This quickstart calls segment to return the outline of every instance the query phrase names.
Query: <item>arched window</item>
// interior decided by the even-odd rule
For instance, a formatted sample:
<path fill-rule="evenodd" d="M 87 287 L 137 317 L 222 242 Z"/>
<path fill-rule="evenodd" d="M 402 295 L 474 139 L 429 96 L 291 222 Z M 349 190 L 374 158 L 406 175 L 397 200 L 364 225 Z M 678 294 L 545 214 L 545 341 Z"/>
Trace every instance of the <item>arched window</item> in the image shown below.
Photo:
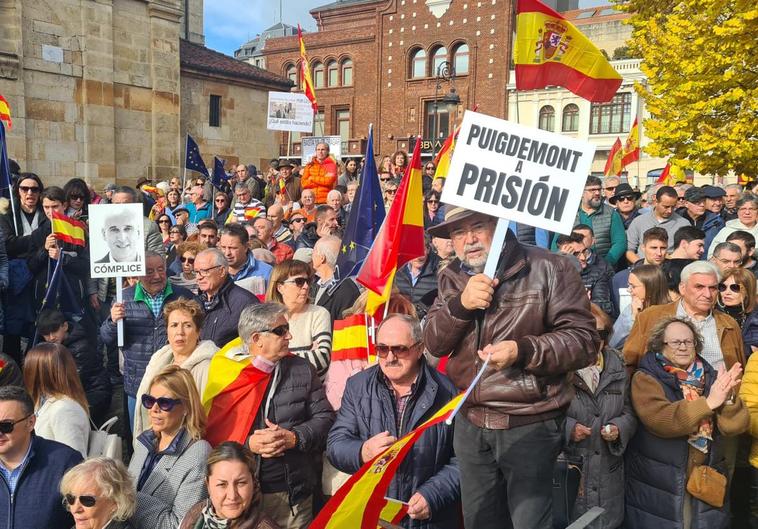
<path fill-rule="evenodd" d="M 434 50 L 432 57 L 432 68 L 431 75 L 433 76 L 437 75 L 439 67 L 443 63 L 447 60 L 447 49 L 444 47 L 439 47 Z"/>
<path fill-rule="evenodd" d="M 426 76 L 426 51 L 422 49 L 418 49 L 411 53 L 410 58 L 410 78 L 414 79 L 418 78 L 422 78 Z"/>
<path fill-rule="evenodd" d="M 579 107 L 575 104 L 569 104 L 564 107 L 563 111 L 562 122 L 562 132 L 577 132 L 579 123 Z"/>
<path fill-rule="evenodd" d="M 323 63 L 319 62 L 315 62 L 312 67 L 313 75 L 313 82 L 315 88 L 323 88 L 325 85 L 325 72 Z"/>
<path fill-rule="evenodd" d="M 298 85 L 298 73 L 296 65 L 288 64 L 285 69 L 285 75 L 288 79 L 292 81 L 297 88 Z"/>
<path fill-rule="evenodd" d="M 342 75 L 341 84 L 344 86 L 353 86 L 353 61 L 350 59 L 345 59 L 342 63 Z"/>
<path fill-rule="evenodd" d="M 327 83 L 329 87 L 333 87 L 338 86 L 339 80 L 339 70 L 338 65 L 336 61 L 330 61 L 327 65 Z"/>
<path fill-rule="evenodd" d="M 467 44 L 461 44 L 455 48 L 453 55 L 453 59 L 454 67 L 456 75 L 463 75 L 468 73 L 469 69 L 469 48 Z"/>
<path fill-rule="evenodd" d="M 539 129 L 550 131 L 554 131 L 555 127 L 555 111 L 553 107 L 549 105 L 546 105 L 541 108 L 539 112 Z"/>

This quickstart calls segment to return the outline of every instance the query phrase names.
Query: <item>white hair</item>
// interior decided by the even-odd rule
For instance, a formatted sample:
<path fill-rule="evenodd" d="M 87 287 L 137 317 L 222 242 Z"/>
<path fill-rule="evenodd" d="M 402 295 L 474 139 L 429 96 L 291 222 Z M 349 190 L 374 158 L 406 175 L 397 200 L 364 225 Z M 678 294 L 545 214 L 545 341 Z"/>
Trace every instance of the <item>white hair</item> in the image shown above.
<path fill-rule="evenodd" d="M 720 271 L 716 265 L 709 261 L 695 261 L 684 267 L 680 275 L 680 283 L 686 283 L 692 274 L 707 274 L 715 276 L 718 282 L 721 278 Z"/>

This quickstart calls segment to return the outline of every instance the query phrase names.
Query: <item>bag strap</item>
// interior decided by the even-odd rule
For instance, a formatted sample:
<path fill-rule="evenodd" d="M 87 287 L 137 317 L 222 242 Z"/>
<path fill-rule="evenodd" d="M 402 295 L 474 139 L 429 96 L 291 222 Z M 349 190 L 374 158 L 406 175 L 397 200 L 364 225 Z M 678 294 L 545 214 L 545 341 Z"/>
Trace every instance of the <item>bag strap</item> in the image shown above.
<path fill-rule="evenodd" d="M 94 431 L 102 431 L 110 434 L 110 429 L 118 420 L 118 416 L 113 416 L 102 424 L 98 429 L 90 417 L 90 422 Z"/>

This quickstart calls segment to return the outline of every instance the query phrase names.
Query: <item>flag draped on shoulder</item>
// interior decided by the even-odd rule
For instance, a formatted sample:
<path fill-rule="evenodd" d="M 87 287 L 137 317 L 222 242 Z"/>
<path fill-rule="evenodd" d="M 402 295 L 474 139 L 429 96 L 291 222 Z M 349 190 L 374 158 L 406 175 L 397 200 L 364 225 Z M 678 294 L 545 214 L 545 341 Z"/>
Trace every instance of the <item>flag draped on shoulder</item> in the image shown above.
<path fill-rule="evenodd" d="M 537 0 L 518 0 L 514 59 L 517 90 L 541 89 L 550 86 L 561 86 L 581 97 L 593 102 L 606 102 L 612 99 L 622 82 L 622 78 L 596 46 L 572 24 L 554 10 Z"/>
<path fill-rule="evenodd" d="M 53 210 L 52 217 L 52 231 L 57 240 L 69 243 L 73 245 L 85 247 L 86 243 L 86 232 L 87 228 L 85 223 L 71 218 L 57 212 Z"/>
<path fill-rule="evenodd" d="M 622 164 L 624 166 L 628 165 L 635 161 L 639 160 L 640 154 L 639 127 L 637 117 L 635 119 L 625 143 L 623 151 Z"/>
<path fill-rule="evenodd" d="M 621 174 L 622 170 L 622 156 L 623 152 L 620 138 L 617 138 L 610 151 L 604 170 L 604 176 L 617 176 Z"/>
<path fill-rule="evenodd" d="M 349 214 L 338 257 L 337 266 L 339 281 L 357 275 L 385 218 L 385 211 L 382 193 L 377 171 L 374 161 L 373 136 L 373 129 L 370 129 L 367 145 L 365 162 L 360 179 L 360 184 Z"/>
<path fill-rule="evenodd" d="M 318 105 L 310 71 L 310 65 L 307 56 L 301 28 L 298 23 L 298 38 L 300 54 L 301 72 L 301 84 L 305 95 L 311 103 L 314 114 L 318 112 Z"/>
<path fill-rule="evenodd" d="M 200 173 L 204 175 L 208 179 L 209 174 L 206 166 L 200 154 L 197 144 L 193 138 L 188 133 L 186 143 L 186 149 L 185 166 L 186 168 Z"/>
<path fill-rule="evenodd" d="M 223 442 L 229 440 L 244 444 L 247 438 L 264 397 L 271 375 L 255 367 L 251 362 L 252 357 L 246 354 L 241 354 L 242 340 L 237 338 L 227 344 L 212 357 L 209 368 L 208 379 L 202 400 L 208 417 L 205 439 L 214 447 Z"/>
<path fill-rule="evenodd" d="M 388 299 L 392 284 L 392 280 L 397 269 L 413 259 L 424 255 L 423 197 L 420 153 L 421 141 L 416 141 L 412 157 L 387 215 L 357 277 L 357 281 L 373 292 Z"/>
<path fill-rule="evenodd" d="M 403 460 L 420 436 L 429 428 L 444 421 L 450 416 L 464 394 L 455 397 L 426 421 L 397 441 L 373 459 L 365 464 L 341 486 L 319 513 L 308 529 L 342 529 L 346 528 L 365 529 L 375 529 L 387 503 L 385 495 L 390 483 Z"/>

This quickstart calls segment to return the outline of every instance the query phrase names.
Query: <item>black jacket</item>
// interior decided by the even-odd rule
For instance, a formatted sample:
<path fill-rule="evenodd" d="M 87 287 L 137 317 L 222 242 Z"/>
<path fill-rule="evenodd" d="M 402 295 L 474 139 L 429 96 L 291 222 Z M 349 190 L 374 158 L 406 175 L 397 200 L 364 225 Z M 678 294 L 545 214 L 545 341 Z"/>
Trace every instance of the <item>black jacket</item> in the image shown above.
<path fill-rule="evenodd" d="M 413 304 L 417 311 L 419 319 L 423 318 L 436 299 L 438 290 L 437 283 L 437 270 L 439 262 L 439 257 L 434 253 L 429 253 L 428 257 L 414 286 L 408 266 L 403 266 L 397 270 L 396 277 L 396 285 L 399 291 L 408 298 Z"/>
<path fill-rule="evenodd" d="M 309 222 L 304 226 L 303 230 L 296 240 L 295 249 L 306 248 L 314 248 L 316 242 L 318 241 L 319 237 L 316 231 L 317 226 L 315 222 Z"/>
<path fill-rule="evenodd" d="M 257 297 L 248 291 L 234 284 L 231 278 L 227 277 L 226 281 L 221 287 L 212 301 L 208 302 L 206 295 L 201 292 L 200 295 L 206 311 L 206 318 L 201 331 L 200 340 L 212 340 L 218 347 L 222 347 L 238 336 L 238 324 L 240 315 L 243 309 L 249 305 L 261 303 Z"/>
<path fill-rule="evenodd" d="M 79 323 L 69 322 L 69 328 L 68 335 L 62 344 L 72 353 L 85 393 L 110 390 L 110 383 L 107 373 L 103 367 L 102 355 L 98 354 L 96 335 L 94 330 Z"/>
<path fill-rule="evenodd" d="M 316 305 L 326 308 L 329 312 L 333 324 L 335 320 L 339 320 L 343 319 L 343 312 L 354 304 L 360 294 L 360 290 L 355 282 L 352 278 L 348 278 L 331 286 L 317 300 Z M 319 290 L 316 284 L 314 295 Z"/>
<path fill-rule="evenodd" d="M 590 294 L 591 301 L 597 305 L 607 314 L 613 318 L 616 314 L 611 291 L 611 281 L 614 275 L 612 270 L 605 260 L 597 260 L 595 263 L 587 265 L 580 273 L 583 283 Z"/>

